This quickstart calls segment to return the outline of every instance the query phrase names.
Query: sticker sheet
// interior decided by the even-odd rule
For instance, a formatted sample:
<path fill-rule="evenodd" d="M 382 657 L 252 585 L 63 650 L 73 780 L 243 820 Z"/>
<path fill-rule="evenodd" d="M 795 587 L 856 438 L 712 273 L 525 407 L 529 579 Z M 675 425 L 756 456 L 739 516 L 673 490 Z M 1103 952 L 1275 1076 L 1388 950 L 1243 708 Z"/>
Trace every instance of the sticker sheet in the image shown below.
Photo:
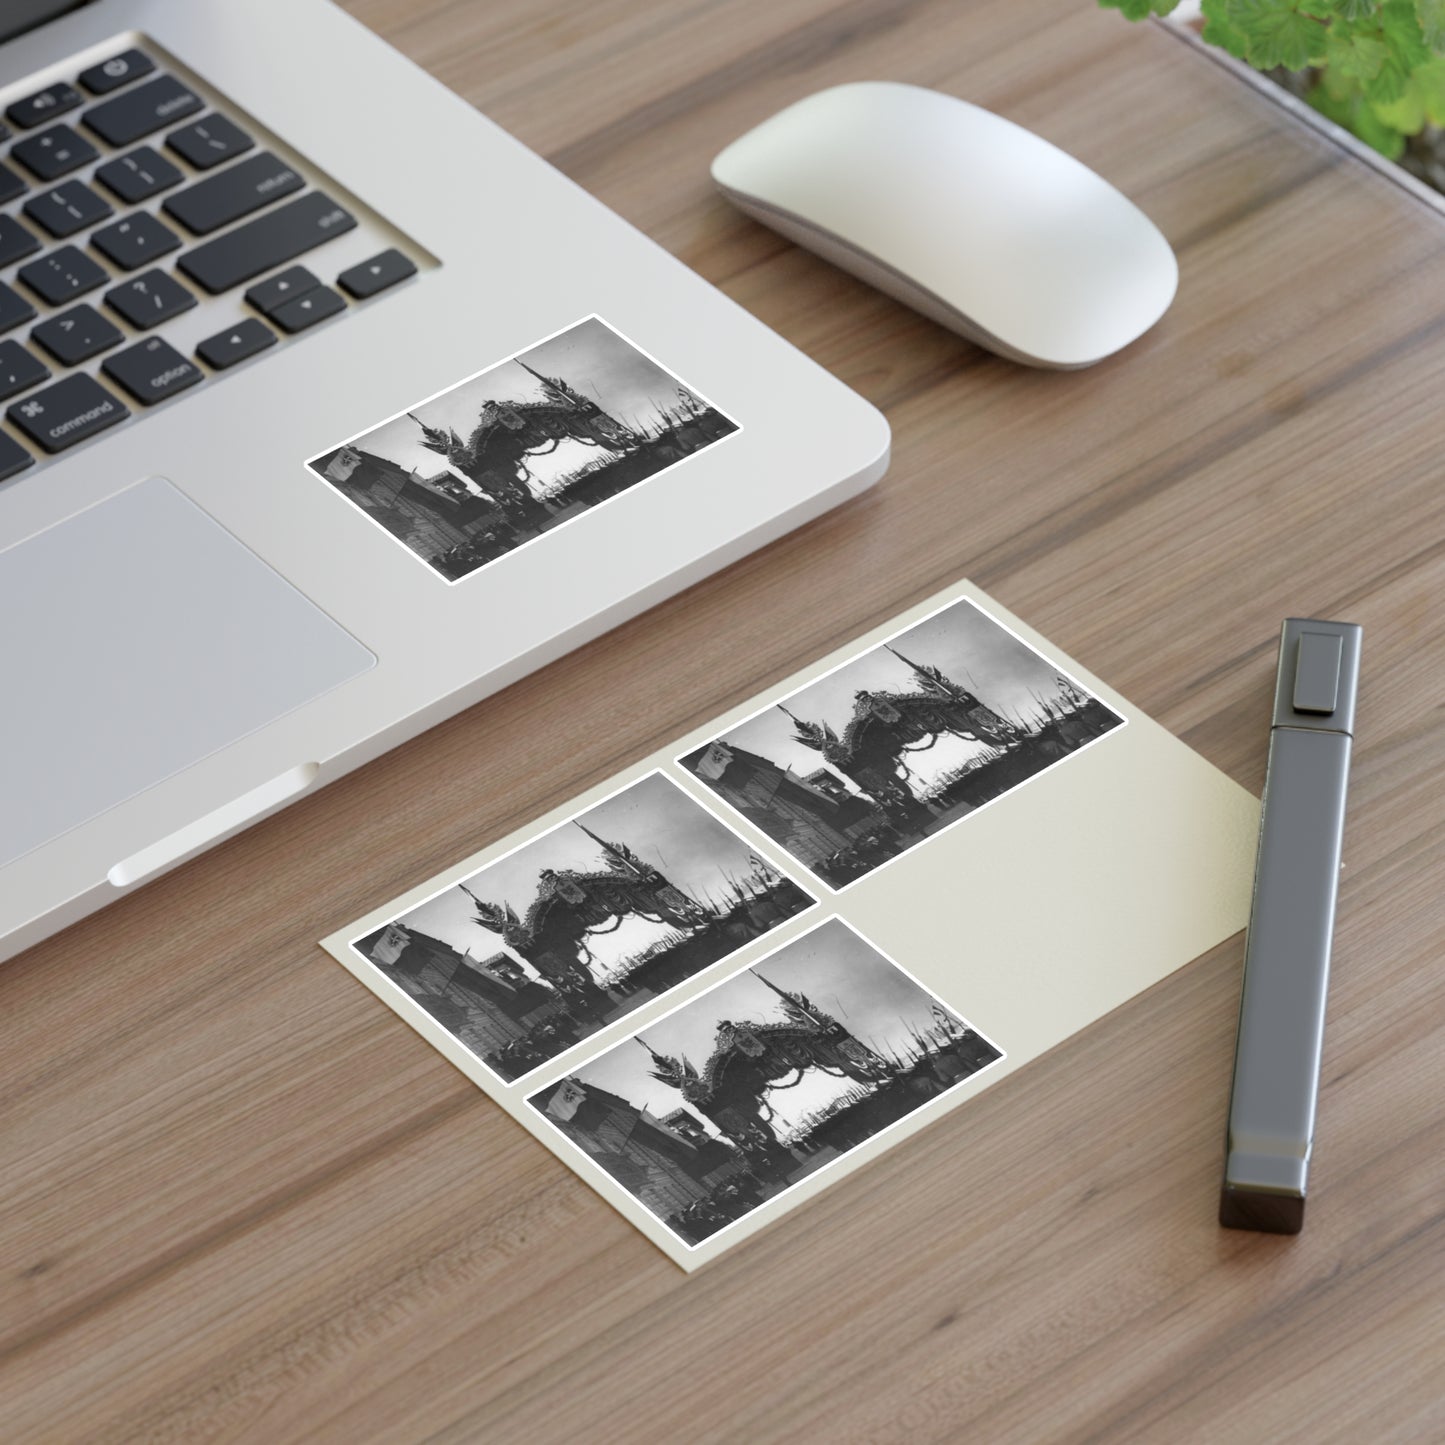
<path fill-rule="evenodd" d="M 711 724 L 324 940 L 345 966 L 685 1269 L 709 1260 L 1245 925 L 1258 805 L 1247 793 L 965 582 L 770 688 Z"/>
<path fill-rule="evenodd" d="M 815 905 L 813 896 L 758 855 L 745 840 L 663 774 L 657 771 L 639 779 L 407 910 L 355 943 L 355 948 L 454 1034 L 500 1082 L 514 1082 Z M 424 967 L 416 949 L 439 945 Z M 424 976 L 427 986 L 407 988 Z"/>

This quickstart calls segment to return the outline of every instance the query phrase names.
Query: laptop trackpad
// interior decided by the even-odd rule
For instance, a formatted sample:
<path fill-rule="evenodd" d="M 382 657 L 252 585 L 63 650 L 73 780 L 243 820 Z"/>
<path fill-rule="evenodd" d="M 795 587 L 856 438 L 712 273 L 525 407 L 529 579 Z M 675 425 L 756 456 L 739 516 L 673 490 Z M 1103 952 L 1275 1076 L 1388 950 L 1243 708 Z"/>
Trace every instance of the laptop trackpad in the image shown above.
<path fill-rule="evenodd" d="M 6 705 L 0 731 L 0 867 L 261 727 L 374 665 L 375 657 L 171 484 L 153 477 L 0 553 L 0 675 L 5 681 Z M 238 792 L 265 780 L 238 780 Z"/>

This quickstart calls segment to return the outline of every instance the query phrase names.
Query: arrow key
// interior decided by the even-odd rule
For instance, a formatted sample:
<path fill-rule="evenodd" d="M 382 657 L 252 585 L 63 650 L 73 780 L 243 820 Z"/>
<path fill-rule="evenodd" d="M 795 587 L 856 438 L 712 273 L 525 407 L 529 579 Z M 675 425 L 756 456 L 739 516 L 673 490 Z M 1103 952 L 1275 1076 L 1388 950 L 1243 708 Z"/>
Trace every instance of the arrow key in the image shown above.
<path fill-rule="evenodd" d="M 248 318 L 225 330 L 200 342 L 196 350 L 200 359 L 215 370 L 224 370 L 268 348 L 275 343 L 276 337 L 262 322 L 253 318 Z"/>
<path fill-rule="evenodd" d="M 274 308 L 269 314 L 272 321 L 288 333 L 297 333 L 344 310 L 346 303 L 339 294 L 326 287 L 319 287 L 305 294 Z"/>
<path fill-rule="evenodd" d="M 417 269 L 414 263 L 399 250 L 392 248 L 340 273 L 337 284 L 355 299 L 366 299 L 415 274 Z"/>
<path fill-rule="evenodd" d="M 265 315 L 271 315 L 279 306 L 319 287 L 321 282 L 307 267 L 298 264 L 289 267 L 275 275 L 253 285 L 244 294 L 247 302 Z"/>

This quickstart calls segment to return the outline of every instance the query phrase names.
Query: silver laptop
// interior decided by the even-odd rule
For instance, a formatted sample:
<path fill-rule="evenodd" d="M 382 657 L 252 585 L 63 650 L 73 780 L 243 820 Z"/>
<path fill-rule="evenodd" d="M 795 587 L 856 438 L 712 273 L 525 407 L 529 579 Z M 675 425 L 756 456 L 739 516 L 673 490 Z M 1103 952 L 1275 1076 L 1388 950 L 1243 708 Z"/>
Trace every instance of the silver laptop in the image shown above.
<path fill-rule="evenodd" d="M 874 409 L 325 0 L 6 0 L 0 18 L 0 560 L 0 958 L 6 957 L 860 491 L 886 469 L 889 429 Z"/>

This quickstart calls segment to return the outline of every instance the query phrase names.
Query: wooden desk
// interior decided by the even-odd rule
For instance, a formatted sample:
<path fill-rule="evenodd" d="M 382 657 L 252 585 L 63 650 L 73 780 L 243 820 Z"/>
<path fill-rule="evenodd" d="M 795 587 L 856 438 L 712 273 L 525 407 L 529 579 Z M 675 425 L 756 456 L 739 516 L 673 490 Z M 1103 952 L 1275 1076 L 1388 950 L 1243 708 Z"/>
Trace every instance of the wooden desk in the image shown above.
<path fill-rule="evenodd" d="M 14 1440 L 767 1441 L 1441 1439 L 1445 1123 L 1442 808 L 1445 527 L 1440 426 L 1445 379 L 1445 222 L 1169 39 L 1074 0 L 735 0 L 731 3 L 349 0 L 350 10 L 882 407 L 895 427 L 895 464 L 876 491 L 0 969 L 0 1435 Z M 1251 788 L 1260 788 L 1277 625 L 1287 612 L 1348 617 L 1366 626 L 1366 671 L 1309 1228 L 1294 1241 L 1219 1231 L 1215 1211 L 1241 952 L 1236 938 L 702 1273 L 686 1278 L 319 950 L 317 937 L 818 654 L 966 573 Z M 1120 358 L 1080 374 L 1036 374 L 988 357 L 743 219 L 710 190 L 707 161 L 726 141 L 795 96 L 865 76 L 904 78 L 973 98 L 1065 145 L 1143 204 L 1180 251 L 1180 298 L 1158 330 Z"/>

